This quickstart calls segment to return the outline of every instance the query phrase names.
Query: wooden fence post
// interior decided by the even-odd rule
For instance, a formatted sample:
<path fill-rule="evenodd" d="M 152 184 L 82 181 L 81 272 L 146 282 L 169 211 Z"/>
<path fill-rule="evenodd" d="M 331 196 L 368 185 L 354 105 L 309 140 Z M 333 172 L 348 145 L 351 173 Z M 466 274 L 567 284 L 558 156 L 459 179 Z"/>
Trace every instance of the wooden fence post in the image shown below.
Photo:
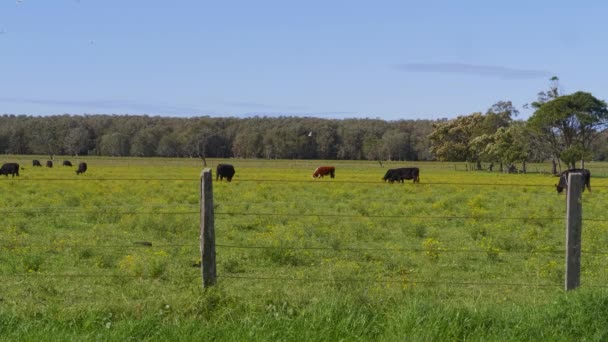
<path fill-rule="evenodd" d="M 207 168 L 202 171 L 201 176 L 200 201 L 200 238 L 201 260 L 201 267 L 203 288 L 215 285 L 216 281 L 216 262 L 215 243 L 214 220 L 213 191 L 212 193 L 212 172 L 210 168 Z"/>
<path fill-rule="evenodd" d="M 566 242 L 566 257 L 565 288 L 566 291 L 576 289 L 580 284 L 581 244 L 582 220 L 582 192 L 584 180 L 582 173 L 569 173 L 568 177 L 567 198 Z"/>

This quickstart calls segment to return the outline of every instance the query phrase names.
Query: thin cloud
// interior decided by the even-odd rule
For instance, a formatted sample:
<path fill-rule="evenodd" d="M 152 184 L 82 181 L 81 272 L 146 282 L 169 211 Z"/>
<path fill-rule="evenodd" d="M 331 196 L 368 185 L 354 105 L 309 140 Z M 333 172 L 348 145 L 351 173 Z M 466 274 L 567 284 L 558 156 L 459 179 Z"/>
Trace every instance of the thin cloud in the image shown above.
<path fill-rule="evenodd" d="M 353 117 L 358 115 L 359 113 L 342 111 L 343 112 L 250 112 L 242 113 L 235 116 L 240 117 L 252 117 L 256 116 L 263 117 L 278 117 L 282 116 L 293 117 L 341 117 L 348 116 Z"/>
<path fill-rule="evenodd" d="M 325 112 L 309 112 L 301 109 L 307 108 L 302 106 L 289 106 L 283 107 L 241 102 L 231 102 L 234 104 L 238 103 L 245 107 L 257 107 L 255 105 L 267 110 L 245 112 L 237 114 L 224 111 L 202 110 L 198 108 L 165 105 L 149 103 L 151 104 L 119 100 L 63 100 L 24 98 L 16 98 L 0 97 L 0 103 L 13 103 L 38 105 L 52 107 L 49 111 L 56 112 L 70 112 L 62 107 L 68 107 L 77 108 L 81 111 L 90 112 L 115 112 L 129 114 L 166 115 L 188 117 L 205 115 L 223 117 L 229 116 L 242 117 L 252 117 L 256 116 L 275 117 L 285 116 L 300 117 L 327 117 L 342 118 L 346 116 L 351 117 L 357 117 L 358 113 L 345 111 Z"/>
<path fill-rule="evenodd" d="M 306 106 L 294 106 L 296 105 L 288 106 L 283 106 L 267 104 L 251 102 L 227 101 L 222 101 L 218 104 L 234 107 L 244 108 L 248 108 L 262 111 L 266 110 L 271 111 L 278 111 L 282 110 L 293 111 L 302 111 L 306 110 Z"/>
<path fill-rule="evenodd" d="M 464 74 L 512 80 L 521 80 L 542 78 L 546 78 L 552 76 L 550 72 L 542 70 L 519 69 L 500 66 L 467 64 L 459 63 L 406 63 L 396 65 L 395 68 L 399 70 L 410 72 L 443 73 Z"/>
<path fill-rule="evenodd" d="M 0 102 L 29 104 L 50 106 L 57 107 L 86 107 L 88 111 L 93 111 L 116 110 L 125 112 L 129 112 L 133 114 L 143 114 L 180 115 L 199 115 L 205 112 L 196 108 L 154 104 L 147 104 L 127 101 L 115 100 L 56 100 L 44 99 L 22 98 L 4 98 L 0 97 Z"/>

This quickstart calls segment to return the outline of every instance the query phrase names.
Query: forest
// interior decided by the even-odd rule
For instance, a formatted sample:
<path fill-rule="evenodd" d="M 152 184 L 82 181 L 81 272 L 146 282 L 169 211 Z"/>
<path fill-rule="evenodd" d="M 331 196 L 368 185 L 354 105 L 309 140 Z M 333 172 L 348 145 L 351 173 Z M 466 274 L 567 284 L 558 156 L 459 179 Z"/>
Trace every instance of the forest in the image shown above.
<path fill-rule="evenodd" d="M 221 157 L 281 159 L 426 160 L 433 159 L 428 136 L 432 131 L 435 121 L 427 120 L 389 122 L 375 119 L 354 119 L 338 120 L 292 117 L 215 118 L 209 117 L 183 118 L 123 115 L 64 115 L 43 117 L 4 115 L 0 117 L 0 152 L 12 154 L 78 155 L 135 156 L 140 157 Z"/>
<path fill-rule="evenodd" d="M 230 158 L 299 159 L 324 159 L 414 161 L 421 160 L 464 161 L 477 164 L 480 169 L 482 163 L 495 163 L 501 167 L 521 163 L 525 172 L 525 162 L 553 161 L 554 165 L 563 162 L 570 167 L 575 167 L 578 161 L 608 159 L 607 133 L 608 113 L 605 102 L 596 98 L 592 94 L 580 91 L 572 94 L 560 94 L 558 79 L 553 77 L 548 90 L 538 93 L 538 100 L 529 105 L 535 112 L 526 120 L 517 120 L 518 111 L 510 101 L 501 101 L 491 106 L 487 111 L 458 116 L 454 119 L 388 121 L 379 119 L 328 119 L 309 117 L 201 117 L 181 118 L 139 115 L 59 115 L 42 117 L 6 114 L 0 117 L 0 153 L 11 154 L 76 155 L 155 157 Z"/>

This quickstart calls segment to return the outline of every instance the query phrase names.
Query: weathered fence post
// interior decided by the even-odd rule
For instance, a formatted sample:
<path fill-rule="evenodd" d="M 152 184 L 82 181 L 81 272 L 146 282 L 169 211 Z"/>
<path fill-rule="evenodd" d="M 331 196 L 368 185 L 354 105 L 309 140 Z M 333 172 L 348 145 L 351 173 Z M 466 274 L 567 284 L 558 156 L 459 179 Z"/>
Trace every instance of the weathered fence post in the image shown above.
<path fill-rule="evenodd" d="M 207 168 L 202 171 L 201 176 L 200 203 L 200 238 L 202 282 L 204 288 L 215 285 L 216 281 L 216 262 L 215 243 L 214 220 L 213 191 L 212 193 L 212 172 L 210 168 Z"/>
<path fill-rule="evenodd" d="M 584 180 L 582 173 L 569 173 L 568 177 L 567 198 L 566 242 L 566 261 L 565 284 L 565 291 L 572 290 L 580 286 L 581 243 L 582 219 L 582 192 Z"/>

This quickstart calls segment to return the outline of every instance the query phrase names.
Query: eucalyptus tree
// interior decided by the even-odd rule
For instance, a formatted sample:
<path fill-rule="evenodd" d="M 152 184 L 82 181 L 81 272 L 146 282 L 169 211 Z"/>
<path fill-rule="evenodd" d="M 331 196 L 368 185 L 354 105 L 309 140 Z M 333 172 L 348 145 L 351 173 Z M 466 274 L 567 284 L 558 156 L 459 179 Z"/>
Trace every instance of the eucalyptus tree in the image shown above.
<path fill-rule="evenodd" d="M 493 136 L 493 142 L 487 145 L 487 151 L 499 159 L 501 164 L 512 165 L 517 162 L 522 163 L 522 168 L 523 172 L 526 172 L 526 163 L 530 154 L 529 136 L 524 122 L 516 122 L 507 127 L 500 127 Z"/>
<path fill-rule="evenodd" d="M 318 123 L 315 128 L 311 129 L 309 133 L 315 141 L 317 149 L 317 154 L 318 158 L 323 159 L 337 159 L 337 153 L 339 140 L 337 124 L 332 121 L 325 120 L 321 123 Z"/>
<path fill-rule="evenodd" d="M 433 131 L 429 136 L 431 143 L 431 151 L 439 160 L 452 161 L 460 161 L 475 162 L 477 165 L 477 169 L 481 169 L 481 161 L 488 155 L 484 155 L 482 142 L 490 138 L 500 127 L 508 127 L 512 121 L 512 117 L 518 113 L 510 101 L 502 101 L 495 104 L 484 114 L 478 112 L 464 116 L 460 116 L 452 120 L 444 120 L 433 124 Z"/>
<path fill-rule="evenodd" d="M 88 153 L 88 151 L 91 147 L 91 143 L 90 132 L 83 126 L 78 126 L 68 130 L 63 140 L 64 149 L 67 154 L 76 156 Z"/>
<path fill-rule="evenodd" d="M 389 129 L 383 134 L 382 138 L 384 159 L 387 160 L 406 160 L 408 156 L 408 151 L 410 147 L 408 134 L 399 129 Z"/>
<path fill-rule="evenodd" d="M 435 123 L 433 127 L 433 131 L 429 137 L 431 141 L 431 150 L 439 161 L 478 161 L 478 155 L 474 149 L 472 149 L 470 144 L 473 138 L 482 134 L 479 129 L 484 120 L 482 113 L 474 113 L 470 115 L 456 117 L 456 119 Z"/>
<path fill-rule="evenodd" d="M 569 167 L 574 168 L 577 160 L 582 160 L 584 168 L 584 160 L 590 158 L 592 144 L 608 126 L 608 109 L 605 101 L 597 99 L 590 93 L 580 91 L 569 95 L 559 96 L 547 102 L 538 104 L 536 110 L 529 120 L 530 125 L 539 135 L 547 139 L 555 155 L 565 162 Z"/>
<path fill-rule="evenodd" d="M 103 155 L 114 156 L 128 156 L 130 151 L 130 147 L 129 140 L 128 136 L 120 132 L 115 132 L 111 133 L 108 133 L 101 136 L 100 141 L 98 147 L 99 154 Z"/>

